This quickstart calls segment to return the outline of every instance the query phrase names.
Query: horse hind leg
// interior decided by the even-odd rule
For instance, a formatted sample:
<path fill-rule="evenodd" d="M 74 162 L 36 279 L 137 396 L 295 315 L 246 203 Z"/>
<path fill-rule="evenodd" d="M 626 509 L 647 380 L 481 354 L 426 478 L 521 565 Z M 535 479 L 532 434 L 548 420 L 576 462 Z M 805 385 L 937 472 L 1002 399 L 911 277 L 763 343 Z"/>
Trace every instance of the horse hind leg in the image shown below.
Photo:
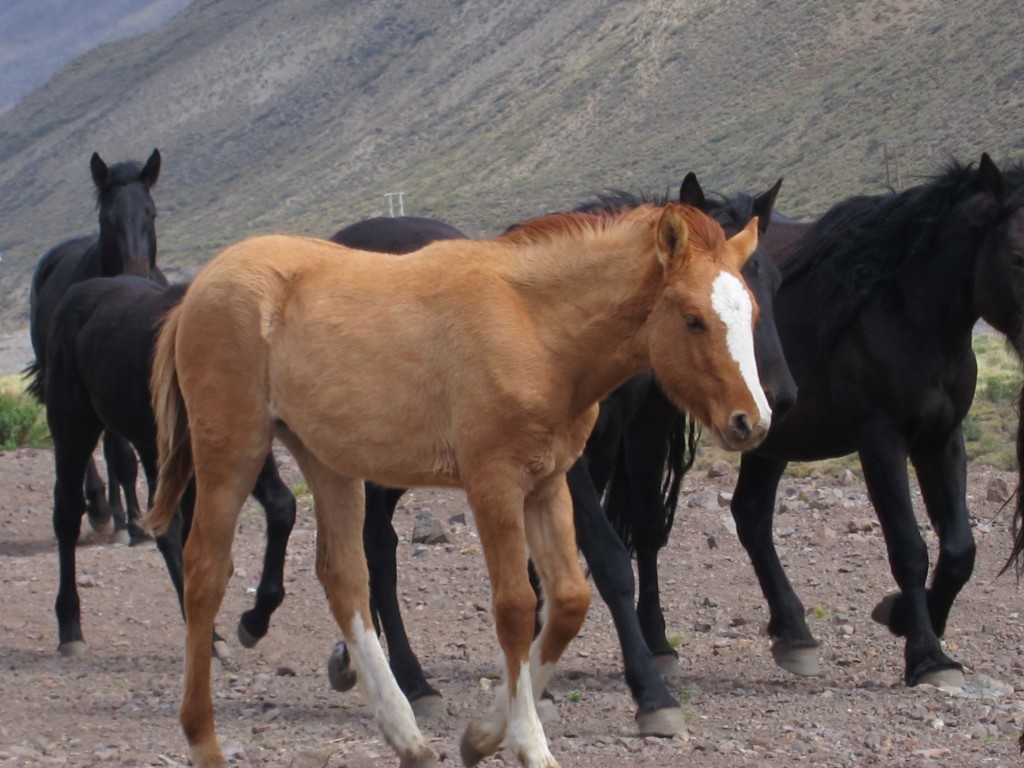
<path fill-rule="evenodd" d="M 282 603 L 285 595 L 284 582 L 284 566 L 288 541 L 296 519 L 296 503 L 295 496 L 281 478 L 272 451 L 267 456 L 253 489 L 252 494 L 264 509 L 267 527 L 266 544 L 263 567 L 254 606 L 242 614 L 237 629 L 239 641 L 245 648 L 252 648 L 266 635 L 272 614 Z"/>
<path fill-rule="evenodd" d="M 374 718 L 384 738 L 399 756 L 401 768 L 437 768 L 439 764 L 436 754 L 426 743 L 416 724 L 412 709 L 393 676 L 374 628 L 369 605 L 369 575 L 361 536 L 365 501 L 362 481 L 339 475 L 319 461 L 293 437 L 282 437 L 295 458 L 313 494 L 317 526 L 316 570 L 332 612 L 342 632 L 364 696 L 374 713 Z"/>
<path fill-rule="evenodd" d="M 151 539 L 140 525 L 141 513 L 136 490 L 138 471 L 138 462 L 134 451 L 128 441 L 106 430 L 103 437 L 104 456 L 106 461 L 108 480 L 108 497 L 115 523 L 115 534 L 121 542 L 134 546 Z M 124 506 L 120 505 L 122 490 L 124 495 Z"/>
<path fill-rule="evenodd" d="M 199 768 L 220 768 L 227 765 L 217 744 L 210 687 L 211 664 L 210 639 L 213 634 L 215 620 L 233 569 L 231 551 L 236 524 L 242 505 L 252 489 L 265 451 L 249 456 L 237 455 L 231 461 L 229 451 L 210 450 L 194 439 L 193 448 L 196 464 L 196 501 L 191 527 L 184 549 L 184 608 L 186 623 L 185 685 L 179 718 L 189 744 L 193 762 Z"/>

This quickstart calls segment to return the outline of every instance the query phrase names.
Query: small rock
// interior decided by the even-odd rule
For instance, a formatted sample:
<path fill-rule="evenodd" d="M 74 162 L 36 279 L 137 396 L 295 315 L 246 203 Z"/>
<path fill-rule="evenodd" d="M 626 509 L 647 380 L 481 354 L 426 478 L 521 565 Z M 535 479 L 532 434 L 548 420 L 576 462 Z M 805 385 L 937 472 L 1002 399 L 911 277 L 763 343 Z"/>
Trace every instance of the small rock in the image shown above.
<path fill-rule="evenodd" d="M 994 502 L 1004 502 L 1010 497 L 1010 489 L 1006 480 L 1000 477 L 993 477 L 988 483 L 986 491 L 986 500 Z"/>
<path fill-rule="evenodd" d="M 288 665 L 279 665 L 276 670 L 277 676 L 282 677 L 295 677 L 297 673 L 294 668 Z"/>
<path fill-rule="evenodd" d="M 849 486 L 854 484 L 857 479 L 855 473 L 849 469 L 843 470 L 838 479 L 839 484 L 843 486 Z"/>
<path fill-rule="evenodd" d="M 731 505 L 733 494 L 730 492 L 721 491 L 723 492 L 719 492 L 717 498 L 718 506 L 722 508 L 727 508 Z"/>
<path fill-rule="evenodd" d="M 293 756 L 289 764 L 289 768 L 326 768 L 331 758 L 331 752 L 322 750 L 307 748 L 300 751 Z"/>
<path fill-rule="evenodd" d="M 415 544 L 441 544 L 448 543 L 448 539 L 445 532 L 443 524 L 434 516 L 428 512 L 422 511 L 417 515 L 414 525 L 412 535 L 412 542 Z"/>
<path fill-rule="evenodd" d="M 718 478 L 727 477 L 732 471 L 732 467 L 726 460 L 719 459 L 712 462 L 709 467 L 707 475 L 708 478 Z"/>

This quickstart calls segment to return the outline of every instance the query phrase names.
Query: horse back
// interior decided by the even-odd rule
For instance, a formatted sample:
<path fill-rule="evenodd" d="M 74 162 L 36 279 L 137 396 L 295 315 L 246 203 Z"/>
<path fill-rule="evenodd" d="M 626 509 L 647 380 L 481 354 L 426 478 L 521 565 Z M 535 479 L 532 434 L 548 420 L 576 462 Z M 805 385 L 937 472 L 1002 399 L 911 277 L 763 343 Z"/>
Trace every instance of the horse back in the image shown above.
<path fill-rule="evenodd" d="M 155 444 L 154 422 L 149 394 L 149 380 L 153 349 L 160 319 L 184 294 L 184 285 L 166 289 L 144 278 L 119 276 L 108 278 L 96 278 L 77 283 L 69 288 L 55 309 L 46 366 L 47 407 L 59 408 L 62 399 L 86 394 L 94 409 L 108 428 L 137 445 Z"/>
<path fill-rule="evenodd" d="M 385 257 L 306 238 L 268 236 L 241 242 L 221 253 L 195 278 L 181 312 L 176 357 L 184 393 L 224 389 L 230 376 L 238 398 L 252 398 L 252 408 L 308 445 L 323 461 L 352 475 L 393 485 L 460 484 L 460 452 L 481 436 L 464 414 L 486 411 L 488 428 L 513 434 L 524 414 L 566 413 L 569 394 L 558 390 L 531 334 L 529 320 L 507 296 L 511 291 L 492 269 L 486 243 L 475 242 L 470 250 L 433 245 L 413 256 Z M 528 438 L 550 450 L 552 427 Z M 209 360 L 219 360 L 218 371 L 210 370 Z M 529 447 L 521 451 L 536 455 L 542 449 Z"/>

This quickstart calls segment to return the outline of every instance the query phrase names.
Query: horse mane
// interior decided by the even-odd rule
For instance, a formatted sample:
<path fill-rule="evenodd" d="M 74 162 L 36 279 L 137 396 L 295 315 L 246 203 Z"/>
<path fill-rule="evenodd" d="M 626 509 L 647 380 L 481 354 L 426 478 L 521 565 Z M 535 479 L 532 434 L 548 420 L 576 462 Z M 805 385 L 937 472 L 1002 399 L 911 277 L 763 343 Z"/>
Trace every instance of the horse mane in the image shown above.
<path fill-rule="evenodd" d="M 936 234 L 954 207 L 968 196 L 981 191 L 980 174 L 973 164 L 963 165 L 953 160 L 945 171 L 925 183 L 897 193 L 853 196 L 829 209 L 796 243 L 792 256 L 781 267 L 783 283 L 798 279 L 811 280 L 815 285 L 813 314 L 819 325 L 821 341 L 827 345 L 848 326 L 878 289 L 910 265 L 932 253 Z"/>

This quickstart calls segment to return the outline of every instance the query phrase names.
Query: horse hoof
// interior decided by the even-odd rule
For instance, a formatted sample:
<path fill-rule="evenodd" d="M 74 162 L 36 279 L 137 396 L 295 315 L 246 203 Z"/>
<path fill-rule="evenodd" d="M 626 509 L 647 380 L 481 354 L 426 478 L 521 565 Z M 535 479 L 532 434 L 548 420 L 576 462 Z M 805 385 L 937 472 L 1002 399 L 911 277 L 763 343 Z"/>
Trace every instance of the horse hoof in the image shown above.
<path fill-rule="evenodd" d="M 86 655 L 87 651 L 87 644 L 82 640 L 76 640 L 60 644 L 58 650 L 61 655 L 66 658 L 80 658 Z"/>
<path fill-rule="evenodd" d="M 795 675 L 808 677 L 821 675 L 820 665 L 817 648 L 813 647 L 794 647 L 777 641 L 770 650 L 776 665 Z"/>
<path fill-rule="evenodd" d="M 875 607 L 871 613 L 871 617 L 875 622 L 887 627 L 891 627 L 891 622 L 897 600 L 901 597 L 901 593 L 897 592 L 893 592 L 885 596 Z"/>
<path fill-rule="evenodd" d="M 679 707 L 670 707 L 637 714 L 636 720 L 639 733 L 644 736 L 654 736 L 670 738 L 677 737 L 688 740 L 689 736 L 683 713 Z"/>
<path fill-rule="evenodd" d="M 470 732 L 472 728 L 472 723 L 464 732 L 460 741 L 460 756 L 465 768 L 472 768 L 489 755 L 478 748 L 474 743 Z"/>
<path fill-rule="evenodd" d="M 430 755 L 408 758 L 403 757 L 400 761 L 399 768 L 441 768 L 441 764 L 431 750 Z"/>
<path fill-rule="evenodd" d="M 661 654 L 653 657 L 655 667 L 661 676 L 668 679 L 681 679 L 684 675 L 677 656 L 673 654 Z"/>
<path fill-rule="evenodd" d="M 940 688 L 946 687 L 953 688 L 962 688 L 965 684 L 965 679 L 962 670 L 954 668 L 948 668 L 946 669 L 938 669 L 924 674 L 916 681 L 915 685 L 924 684 L 928 684 Z"/>
<path fill-rule="evenodd" d="M 214 657 L 222 661 L 224 661 L 230 658 L 232 654 L 230 647 L 224 640 L 217 640 L 213 642 L 212 651 Z"/>
<path fill-rule="evenodd" d="M 447 707 L 443 698 L 439 695 L 426 695 L 415 699 L 410 702 L 415 717 L 417 721 L 428 720 L 440 720 L 447 717 Z"/>
<path fill-rule="evenodd" d="M 547 723 L 556 720 L 558 716 L 558 710 L 556 704 L 551 699 L 544 697 L 539 700 L 536 705 L 536 710 L 538 717 L 542 723 Z"/>
<path fill-rule="evenodd" d="M 127 529 L 120 529 L 113 532 L 110 540 L 112 544 L 117 544 L 127 546 L 134 544 Z"/>
<path fill-rule="evenodd" d="M 357 679 L 355 671 L 352 667 L 346 644 L 342 641 L 336 645 L 327 662 L 327 671 L 330 684 L 333 689 L 340 692 L 345 692 L 350 690 L 356 685 Z"/>
<path fill-rule="evenodd" d="M 115 531 L 115 523 L 112 515 L 108 514 L 104 517 L 99 517 L 95 518 L 91 517 L 88 518 L 90 528 L 96 533 L 103 536 L 109 536 Z"/>
<path fill-rule="evenodd" d="M 239 642 L 244 648 L 251 649 L 255 647 L 261 638 L 256 637 L 249 633 L 245 627 L 243 622 L 239 621 L 237 628 L 237 635 Z"/>
<path fill-rule="evenodd" d="M 137 546 L 154 540 L 152 536 L 140 529 L 132 529 L 129 534 L 129 540 L 130 546 Z"/>

